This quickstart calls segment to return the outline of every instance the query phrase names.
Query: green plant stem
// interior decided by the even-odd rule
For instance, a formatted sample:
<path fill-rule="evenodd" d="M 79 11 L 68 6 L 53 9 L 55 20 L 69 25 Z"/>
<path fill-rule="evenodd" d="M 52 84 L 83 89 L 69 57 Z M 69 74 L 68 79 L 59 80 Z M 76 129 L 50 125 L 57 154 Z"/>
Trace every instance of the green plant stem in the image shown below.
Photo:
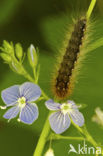
<path fill-rule="evenodd" d="M 49 114 L 47 118 L 47 119 L 44 125 L 44 127 L 40 136 L 38 143 L 34 152 L 33 156 L 41 156 L 43 150 L 46 142 L 47 140 L 48 135 L 49 135 L 50 130 L 49 119 L 48 121 Z M 34 83 L 35 83 L 35 81 L 28 73 L 21 64 L 21 67 L 23 71 L 24 74 L 23 74 L 25 78 L 26 78 L 30 81 Z M 47 100 L 49 99 L 49 98 L 42 89 L 41 89 L 43 97 Z"/>
<path fill-rule="evenodd" d="M 35 69 L 34 68 L 33 73 L 34 77 L 36 81 L 37 84 L 37 82 L 36 78 L 37 78 Z"/>
<path fill-rule="evenodd" d="M 23 66 L 22 65 L 22 69 L 24 73 L 24 75 L 23 73 L 24 77 L 30 81 L 35 83 L 35 82 L 31 76 L 27 73 Z"/>
<path fill-rule="evenodd" d="M 98 145 L 97 144 L 90 134 L 87 130 L 85 126 L 83 127 L 82 128 L 77 125 L 73 122 L 72 123 L 78 130 L 83 136 L 85 136 L 86 139 L 96 148 Z"/>
<path fill-rule="evenodd" d="M 94 7 L 96 3 L 96 0 L 91 0 L 91 3 L 90 4 L 86 15 L 87 19 L 89 19 L 93 10 Z"/>
<path fill-rule="evenodd" d="M 78 130 L 86 139 L 86 140 L 92 144 L 95 148 L 99 147 L 99 146 L 90 134 L 87 130 L 85 126 L 81 128 L 81 127 L 78 126 L 72 122 L 72 123 Z M 98 154 L 95 155 L 98 156 Z M 103 150 L 103 149 L 102 148 L 102 150 Z M 103 155 L 103 154 L 102 153 L 102 155 Z"/>
<path fill-rule="evenodd" d="M 14 63 L 16 63 L 19 69 L 20 70 L 16 69 L 15 65 L 14 67 L 15 71 L 19 74 L 23 76 L 27 79 L 32 82 L 36 82 L 34 80 L 28 73 L 23 66 L 22 63 L 21 63 L 16 59 L 14 54 L 12 54 L 12 59 Z"/>
<path fill-rule="evenodd" d="M 66 140 L 75 140 L 80 141 L 81 140 L 85 140 L 85 138 L 83 137 L 76 137 L 64 136 L 56 134 L 52 133 L 54 134 L 51 134 L 48 138 L 48 140 L 52 139 L 53 140 L 65 139 Z"/>
<path fill-rule="evenodd" d="M 43 150 L 46 142 L 47 140 L 48 135 L 49 135 L 50 130 L 49 119 L 48 121 L 49 114 L 47 118 L 47 119 L 44 125 L 44 127 L 41 134 L 39 139 L 38 142 L 38 143 L 34 152 L 33 156 L 41 156 Z M 26 72 L 24 68 L 23 69 L 25 72 L 25 76 L 24 74 L 25 78 L 26 78 L 30 81 L 34 83 L 35 83 L 35 82 L 31 76 Z M 45 94 L 46 93 L 42 90 L 41 89 L 43 97 L 47 100 L 50 98 Z"/>
<path fill-rule="evenodd" d="M 25 70 L 24 68 L 25 73 L 24 77 L 28 79 L 30 81 L 34 83 L 36 83 L 34 79 L 33 79 Z M 47 101 L 49 98 L 41 88 L 42 94 Z"/>
<path fill-rule="evenodd" d="M 36 83 L 34 79 L 30 76 L 23 66 L 24 65 L 20 64 L 21 69 L 23 74 L 22 74 L 25 78 L 34 83 Z M 47 100 L 49 99 L 49 98 L 42 89 L 41 89 L 43 97 Z"/>
<path fill-rule="evenodd" d="M 33 156 L 41 156 L 42 154 L 42 152 L 44 148 L 45 144 L 47 140 L 48 135 L 49 135 L 50 130 L 49 119 L 48 121 L 49 114 L 45 123 L 41 134 L 37 145 L 35 150 Z"/>

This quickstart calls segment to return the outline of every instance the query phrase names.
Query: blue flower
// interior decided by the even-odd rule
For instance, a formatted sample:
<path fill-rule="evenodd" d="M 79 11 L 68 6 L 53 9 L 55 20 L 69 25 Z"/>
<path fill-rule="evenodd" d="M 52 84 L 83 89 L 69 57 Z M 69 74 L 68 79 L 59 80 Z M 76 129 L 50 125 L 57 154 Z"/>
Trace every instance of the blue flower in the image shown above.
<path fill-rule="evenodd" d="M 65 103 L 61 104 L 60 103 L 56 103 L 52 100 L 47 100 L 45 104 L 48 109 L 53 111 L 57 111 L 53 113 L 52 113 L 49 118 L 49 121 L 52 129 L 55 133 L 59 134 L 63 132 L 69 128 L 71 122 L 71 118 L 73 122 L 77 125 L 81 127 L 84 123 L 84 118 L 81 112 L 79 112 L 78 107 L 74 102 L 69 100 Z"/>
<path fill-rule="evenodd" d="M 36 104 L 33 102 L 35 101 L 39 98 L 41 94 L 41 90 L 40 90 L 39 86 L 36 85 L 30 82 L 25 82 L 24 84 L 20 85 L 15 85 L 2 91 L 1 96 L 3 100 L 6 105 L 6 107 L 3 107 L 6 108 L 12 106 L 12 108 L 11 108 L 5 113 L 3 117 L 10 120 L 13 118 L 15 118 L 19 113 L 19 119 L 17 120 L 27 124 L 32 124 L 38 117 L 38 108 Z M 1 108 L 4 108 L 2 107 L 1 105 Z"/>

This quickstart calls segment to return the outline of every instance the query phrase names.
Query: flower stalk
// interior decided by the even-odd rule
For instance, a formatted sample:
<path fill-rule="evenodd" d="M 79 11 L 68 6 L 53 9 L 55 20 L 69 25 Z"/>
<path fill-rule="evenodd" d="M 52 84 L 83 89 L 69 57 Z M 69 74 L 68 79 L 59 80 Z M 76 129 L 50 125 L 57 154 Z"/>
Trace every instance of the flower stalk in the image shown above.
<path fill-rule="evenodd" d="M 61 140 L 59 139 L 68 140 L 72 140 L 79 141 L 82 140 L 80 141 L 87 140 L 83 138 L 85 137 L 75 137 L 67 136 L 59 135 L 58 133 L 58 135 L 54 133 L 50 134 L 50 136 L 48 138 L 48 140 L 52 139 L 53 140 Z"/>
<path fill-rule="evenodd" d="M 95 149 L 101 145 L 97 143 L 93 138 L 88 131 L 87 132 L 86 126 L 84 126 L 81 128 L 72 122 L 72 123 L 77 130 L 83 135 L 84 139 L 85 140 L 86 140 L 90 143 L 95 147 Z M 101 150 L 103 151 L 102 147 Z M 103 153 L 100 154 L 103 155 Z M 98 154 L 95 155 L 98 156 Z"/>
<path fill-rule="evenodd" d="M 49 135 L 50 130 L 49 119 L 48 121 L 49 114 L 44 125 L 44 127 L 41 134 L 39 139 L 38 142 L 38 143 L 34 152 L 33 156 L 41 156 L 46 142 L 47 140 L 48 135 Z"/>
<path fill-rule="evenodd" d="M 95 6 L 96 2 L 96 0 L 91 0 L 91 2 L 86 15 L 87 19 L 89 19 Z"/>

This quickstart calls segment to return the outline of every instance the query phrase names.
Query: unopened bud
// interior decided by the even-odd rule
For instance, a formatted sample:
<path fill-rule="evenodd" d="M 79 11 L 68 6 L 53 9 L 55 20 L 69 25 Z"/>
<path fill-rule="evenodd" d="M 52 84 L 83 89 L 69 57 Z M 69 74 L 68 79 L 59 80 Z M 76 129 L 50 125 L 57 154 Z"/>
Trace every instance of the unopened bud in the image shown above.
<path fill-rule="evenodd" d="M 10 54 L 14 52 L 14 50 L 13 45 L 8 42 L 5 40 L 3 41 L 3 45 L 5 52 L 6 52 Z"/>
<path fill-rule="evenodd" d="M 6 62 L 9 63 L 11 62 L 11 58 L 8 54 L 4 53 L 0 53 L 1 58 Z"/>
<path fill-rule="evenodd" d="M 19 60 L 22 60 L 23 55 L 23 51 L 22 47 L 20 43 L 17 43 L 15 46 L 15 51 L 16 55 Z"/>
<path fill-rule="evenodd" d="M 49 148 L 47 152 L 46 152 L 44 156 L 54 156 L 54 152 L 53 149 Z"/>
<path fill-rule="evenodd" d="M 25 74 L 23 69 L 21 68 L 20 64 L 16 63 L 12 61 L 11 65 L 10 63 L 10 68 L 15 72 L 22 75 Z"/>
<path fill-rule="evenodd" d="M 29 62 L 32 67 L 36 67 L 36 66 L 38 62 L 38 58 L 37 53 L 35 47 L 31 44 L 30 48 L 28 50 L 28 58 Z"/>
<path fill-rule="evenodd" d="M 98 106 L 95 110 L 95 114 L 96 113 L 92 118 L 92 121 L 95 122 L 100 125 L 103 126 L 103 112 Z"/>

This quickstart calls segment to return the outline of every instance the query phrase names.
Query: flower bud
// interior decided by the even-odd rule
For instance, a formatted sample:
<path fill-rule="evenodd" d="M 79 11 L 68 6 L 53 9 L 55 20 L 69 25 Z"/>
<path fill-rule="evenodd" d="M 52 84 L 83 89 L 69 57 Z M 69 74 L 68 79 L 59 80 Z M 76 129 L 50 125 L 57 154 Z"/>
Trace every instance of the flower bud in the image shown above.
<path fill-rule="evenodd" d="M 11 64 L 9 64 L 11 69 L 15 72 L 19 74 L 24 75 L 25 73 L 25 72 L 20 64 L 13 61 L 12 60 Z"/>
<path fill-rule="evenodd" d="M 22 60 L 23 55 L 23 51 L 22 47 L 20 43 L 17 43 L 15 46 L 15 51 L 16 55 L 19 60 Z"/>
<path fill-rule="evenodd" d="M 103 112 L 98 106 L 95 110 L 95 114 L 92 118 L 92 121 L 95 122 L 100 125 L 103 126 Z"/>
<path fill-rule="evenodd" d="M 14 49 L 12 43 L 11 44 L 5 40 L 4 39 L 3 44 L 4 50 L 5 52 L 10 54 L 14 52 Z"/>
<path fill-rule="evenodd" d="M 5 62 L 10 63 L 12 59 L 11 58 L 8 54 L 4 53 L 0 53 L 1 58 L 5 61 Z"/>
<path fill-rule="evenodd" d="M 36 66 L 38 62 L 38 58 L 37 53 L 35 47 L 31 44 L 30 48 L 28 50 L 28 59 L 31 66 L 32 67 L 36 67 Z"/>
<path fill-rule="evenodd" d="M 53 149 L 49 148 L 47 152 L 46 152 L 44 156 L 54 156 L 54 152 Z"/>

